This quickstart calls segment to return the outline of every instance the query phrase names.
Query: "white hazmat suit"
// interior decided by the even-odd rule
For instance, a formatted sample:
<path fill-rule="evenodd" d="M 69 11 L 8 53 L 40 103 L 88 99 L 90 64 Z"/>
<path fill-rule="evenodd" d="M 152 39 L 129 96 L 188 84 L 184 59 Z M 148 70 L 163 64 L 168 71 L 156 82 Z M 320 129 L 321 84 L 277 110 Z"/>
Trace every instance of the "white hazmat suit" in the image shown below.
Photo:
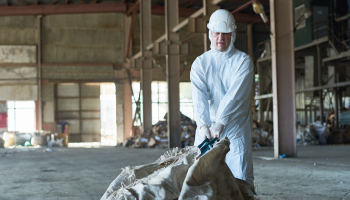
<path fill-rule="evenodd" d="M 237 34 L 233 31 L 229 48 L 224 52 L 220 52 L 216 50 L 212 41 L 211 49 L 200 56 L 195 60 L 192 66 L 190 75 L 192 88 L 192 95 L 197 127 L 195 142 L 196 147 L 203 141 L 204 137 L 200 131 L 200 127 L 205 126 L 211 127 L 216 123 L 220 123 L 224 125 L 224 129 L 219 138 L 228 137 L 231 143 L 230 150 L 226 156 L 226 162 L 235 177 L 246 181 L 253 185 L 254 178 L 253 171 L 251 142 L 252 124 L 252 117 L 250 109 L 250 95 L 254 76 L 253 63 L 249 56 L 234 47 L 234 42 Z M 212 40 L 211 35 L 211 30 L 208 37 Z"/>

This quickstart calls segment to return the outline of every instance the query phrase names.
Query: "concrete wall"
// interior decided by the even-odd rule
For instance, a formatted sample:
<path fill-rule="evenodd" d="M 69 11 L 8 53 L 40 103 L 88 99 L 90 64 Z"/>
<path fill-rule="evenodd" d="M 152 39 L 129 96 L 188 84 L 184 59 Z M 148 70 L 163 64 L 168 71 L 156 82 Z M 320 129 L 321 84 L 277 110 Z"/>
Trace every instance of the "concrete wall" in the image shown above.
<path fill-rule="evenodd" d="M 37 71 L 36 67 L 28 66 L 0 66 L 0 100 L 37 100 L 37 81 L 36 79 L 37 75 Z"/>
<path fill-rule="evenodd" d="M 106 13 L 102 14 L 82 14 L 54 15 L 44 16 L 42 20 L 42 50 L 43 62 L 50 63 L 73 63 L 77 62 L 84 63 L 122 63 L 123 59 L 123 55 L 122 51 L 123 45 L 122 40 L 123 34 L 122 30 L 123 22 L 123 14 L 119 13 Z"/>
<path fill-rule="evenodd" d="M 41 43 L 42 51 L 41 55 L 42 67 L 42 78 L 45 79 L 42 84 L 43 118 L 43 129 L 55 130 L 55 112 L 54 85 L 51 81 L 58 82 L 68 82 L 77 80 L 94 81 L 113 81 L 114 75 L 113 63 L 123 63 L 123 13 L 105 13 L 101 14 L 81 14 L 59 15 L 50 15 L 42 17 L 41 31 Z M 39 28 L 38 24 L 38 20 L 36 16 L 10 16 L 0 18 L 0 100 L 37 100 L 38 91 L 37 82 L 37 49 Z"/>

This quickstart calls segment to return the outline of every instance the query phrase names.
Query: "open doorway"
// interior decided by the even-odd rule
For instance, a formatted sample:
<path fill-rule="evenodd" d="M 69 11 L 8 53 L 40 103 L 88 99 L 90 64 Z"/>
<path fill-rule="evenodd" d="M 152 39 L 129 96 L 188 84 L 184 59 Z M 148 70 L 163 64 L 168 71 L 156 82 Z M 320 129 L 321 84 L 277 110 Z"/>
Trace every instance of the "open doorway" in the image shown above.
<path fill-rule="evenodd" d="M 100 101 L 101 113 L 100 111 L 101 117 L 101 145 L 110 146 L 115 146 L 116 144 L 116 137 L 117 133 L 116 128 L 116 95 L 115 84 L 113 83 L 101 83 L 100 88 Z"/>
<path fill-rule="evenodd" d="M 8 131 L 18 132 L 23 133 L 30 133 L 35 131 L 35 102 L 33 101 L 7 101 L 8 115 Z"/>

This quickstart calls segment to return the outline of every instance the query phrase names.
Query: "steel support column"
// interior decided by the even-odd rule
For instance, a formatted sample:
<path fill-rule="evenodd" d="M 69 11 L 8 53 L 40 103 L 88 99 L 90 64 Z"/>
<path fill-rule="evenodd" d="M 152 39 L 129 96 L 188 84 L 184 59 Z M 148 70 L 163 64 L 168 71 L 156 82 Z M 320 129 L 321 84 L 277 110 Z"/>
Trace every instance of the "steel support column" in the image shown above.
<path fill-rule="evenodd" d="M 212 9 L 212 8 L 216 8 L 213 6 L 215 6 L 214 2 L 210 0 L 203 0 L 203 10 L 204 8 L 203 16 L 202 18 L 206 20 L 205 27 L 209 20 L 209 19 L 213 12 L 215 12 L 215 9 Z M 211 45 L 208 35 L 208 31 L 206 31 L 203 35 L 204 52 L 210 50 L 210 43 Z M 211 9 L 210 8 L 211 7 L 212 7 Z M 207 28 L 206 30 L 208 30 Z M 219 10 L 219 7 L 218 8 Z"/>
<path fill-rule="evenodd" d="M 125 126 L 124 123 L 124 83 L 121 81 L 115 83 L 116 93 L 116 129 L 117 133 L 116 138 L 116 142 L 117 144 L 121 143 L 125 140 L 124 133 Z M 119 70 L 122 71 L 118 73 L 123 74 L 122 70 Z"/>
<path fill-rule="evenodd" d="M 270 0 L 270 16 L 271 20 L 270 22 L 272 35 L 271 36 L 272 63 L 273 107 L 274 139 L 274 157 L 277 158 L 279 154 L 286 154 L 293 157 L 297 155 L 296 150 L 296 144 L 295 93 L 294 49 L 293 26 L 293 0 Z"/>
<path fill-rule="evenodd" d="M 128 79 L 124 79 L 124 138 L 127 138 L 132 136 L 131 133 L 132 133 L 131 131 L 133 119 L 132 118 L 132 96 L 131 87 Z"/>
<path fill-rule="evenodd" d="M 37 120 L 38 118 L 37 124 L 38 122 L 37 126 L 38 130 L 42 130 L 42 120 L 43 122 L 42 115 L 42 95 L 41 88 L 42 90 L 41 83 L 41 44 L 41 22 L 42 16 L 40 15 L 38 16 L 37 17 L 38 33 L 37 44 L 38 48 L 37 46 L 38 51 L 37 56 L 38 63 L 37 68 L 37 73 L 38 81 L 37 79 L 38 91 L 38 100 L 37 107 L 38 105 L 37 113 L 38 115 Z"/>
<path fill-rule="evenodd" d="M 253 37 L 252 24 L 247 24 L 247 40 L 248 54 L 251 58 L 253 61 L 254 57 L 253 52 L 254 52 L 253 47 Z M 250 99 L 250 106 L 253 118 L 254 119 L 256 119 L 256 115 L 255 102 L 254 98 L 255 94 L 255 78 L 254 78 L 251 92 Z M 256 71 L 256 67 L 255 70 L 253 71 Z"/>
<path fill-rule="evenodd" d="M 318 44 L 317 46 L 317 59 L 318 75 L 318 86 L 321 87 L 323 85 L 322 80 L 322 68 L 320 48 Z M 322 125 L 324 121 L 323 120 L 324 109 L 323 104 L 323 90 L 321 90 L 317 93 L 319 93 L 320 105 L 320 121 Z"/>
<path fill-rule="evenodd" d="M 166 40 L 168 44 L 168 53 L 166 56 L 166 72 L 168 87 L 168 113 L 167 117 L 168 121 L 168 132 L 169 146 L 170 148 L 177 147 L 181 147 L 181 134 L 180 117 L 179 92 L 179 88 L 180 78 L 179 74 L 180 70 L 180 66 L 179 45 L 177 44 L 179 41 L 179 34 L 172 32 L 172 28 L 178 25 L 179 12 L 178 4 L 178 0 L 165 0 L 165 24 Z"/>
<path fill-rule="evenodd" d="M 124 139 L 132 136 L 132 132 L 131 131 L 133 119 L 132 118 L 132 93 L 130 84 L 127 72 L 125 71 L 123 74 L 124 82 L 123 80 L 124 97 L 123 95 L 124 101 Z M 132 16 L 128 16 L 124 15 L 124 40 L 123 38 L 124 46 L 124 54 L 125 62 L 131 57 L 132 53 L 132 44 L 131 37 L 129 41 L 129 39 L 132 30 L 133 20 L 134 20 Z M 130 69 L 130 65 L 125 65 L 123 66 Z"/>
<path fill-rule="evenodd" d="M 141 75 L 142 96 L 143 108 L 143 114 L 142 119 L 143 123 L 142 126 L 143 130 L 145 130 L 152 127 L 152 93 L 151 89 L 152 77 L 152 56 L 151 52 L 146 49 L 148 45 L 150 45 L 152 41 L 151 18 L 151 0 L 141 0 L 140 3 L 140 34 L 141 42 L 140 40 L 141 56 L 143 57 Z"/>
<path fill-rule="evenodd" d="M 334 100 L 335 102 L 335 107 L 334 111 L 336 112 L 334 112 L 335 118 L 335 128 L 339 128 L 339 94 L 338 87 L 334 87 L 336 88 L 333 88 L 333 94 L 335 98 Z M 335 69 L 334 72 L 334 80 L 335 84 L 337 84 L 339 80 L 339 76 L 338 67 L 340 67 L 336 65 L 334 68 Z M 341 100 L 340 101 L 341 103 Z"/>

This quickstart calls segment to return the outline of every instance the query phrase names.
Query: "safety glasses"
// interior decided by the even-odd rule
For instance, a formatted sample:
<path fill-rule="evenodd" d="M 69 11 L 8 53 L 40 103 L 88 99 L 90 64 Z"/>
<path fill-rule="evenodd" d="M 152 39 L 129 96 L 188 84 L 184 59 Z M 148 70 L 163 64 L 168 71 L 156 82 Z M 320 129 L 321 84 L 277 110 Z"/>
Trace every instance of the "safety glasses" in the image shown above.
<path fill-rule="evenodd" d="M 212 32 L 212 37 L 216 38 L 220 36 L 221 34 L 221 36 L 226 38 L 230 38 L 232 34 L 231 32 L 229 33 L 214 32 Z"/>

